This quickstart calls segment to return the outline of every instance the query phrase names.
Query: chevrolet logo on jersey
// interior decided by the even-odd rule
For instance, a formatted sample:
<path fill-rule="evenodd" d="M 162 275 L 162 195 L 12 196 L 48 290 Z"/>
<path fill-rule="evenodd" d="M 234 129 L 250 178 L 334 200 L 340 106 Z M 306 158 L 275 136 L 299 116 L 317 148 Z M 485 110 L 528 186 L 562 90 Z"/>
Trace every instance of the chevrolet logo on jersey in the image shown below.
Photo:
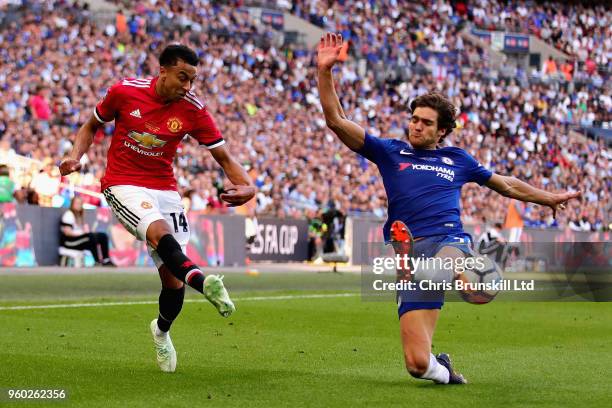
<path fill-rule="evenodd" d="M 149 149 L 163 147 L 167 142 L 163 140 L 159 139 L 155 135 L 145 132 L 140 133 L 135 131 L 128 132 L 129 137 L 138 142 L 139 146 Z"/>

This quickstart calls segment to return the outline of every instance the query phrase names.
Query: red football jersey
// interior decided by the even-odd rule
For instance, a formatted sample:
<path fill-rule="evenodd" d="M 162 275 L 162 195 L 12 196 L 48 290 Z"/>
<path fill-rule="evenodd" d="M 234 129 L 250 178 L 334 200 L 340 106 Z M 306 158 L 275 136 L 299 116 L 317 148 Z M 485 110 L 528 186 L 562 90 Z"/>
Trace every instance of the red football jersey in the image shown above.
<path fill-rule="evenodd" d="M 177 190 L 172 164 L 179 144 L 186 135 L 194 137 L 200 144 L 210 149 L 220 146 L 225 142 L 213 119 L 204 106 L 191 91 L 180 100 L 166 104 L 154 90 L 158 77 L 143 79 L 127 78 L 113 85 L 102 100 L 97 105 L 94 111 L 95 118 L 102 123 L 115 120 L 115 128 L 107 158 L 106 170 L 101 182 L 102 190 L 114 185 L 132 185 L 161 190 Z"/>

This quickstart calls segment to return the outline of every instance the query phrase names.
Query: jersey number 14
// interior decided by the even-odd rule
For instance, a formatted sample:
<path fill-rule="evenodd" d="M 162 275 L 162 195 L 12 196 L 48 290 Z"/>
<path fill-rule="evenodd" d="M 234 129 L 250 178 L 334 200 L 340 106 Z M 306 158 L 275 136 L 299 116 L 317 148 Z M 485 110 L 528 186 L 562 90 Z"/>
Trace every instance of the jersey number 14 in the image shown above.
<path fill-rule="evenodd" d="M 182 227 L 183 231 L 184 232 L 188 232 L 188 226 L 187 221 L 185 215 L 181 212 L 178 217 L 178 223 L 177 220 L 176 213 L 172 213 L 170 214 L 173 220 L 174 227 L 175 233 L 179 233 L 179 227 Z"/>

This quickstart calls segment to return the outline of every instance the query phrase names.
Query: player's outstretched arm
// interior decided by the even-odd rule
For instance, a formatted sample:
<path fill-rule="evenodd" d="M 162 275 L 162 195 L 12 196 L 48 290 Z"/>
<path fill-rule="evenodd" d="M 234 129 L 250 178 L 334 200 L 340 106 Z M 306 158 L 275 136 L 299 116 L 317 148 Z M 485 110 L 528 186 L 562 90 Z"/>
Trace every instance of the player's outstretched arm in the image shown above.
<path fill-rule="evenodd" d="M 332 69 L 333 65 L 338 61 L 338 57 L 342 46 L 342 35 L 331 33 L 326 33 L 321 39 L 318 48 L 317 55 L 318 77 L 318 86 L 319 94 L 327 126 L 337 135 L 344 144 L 352 150 L 359 150 L 363 147 L 365 139 L 365 130 L 355 123 L 347 119 L 334 88 Z"/>
<path fill-rule="evenodd" d="M 553 211 L 553 217 L 556 217 L 556 211 L 565 209 L 565 203 L 571 199 L 579 198 L 582 194 L 578 192 L 551 193 L 534 187 L 514 177 L 504 176 L 493 174 L 489 181 L 484 185 L 504 196 L 527 202 L 530 202 L 550 207 Z"/>
<path fill-rule="evenodd" d="M 225 192 L 219 197 L 231 206 L 238 206 L 244 204 L 254 197 L 256 193 L 256 189 L 245 170 L 230 154 L 225 145 L 220 146 L 210 150 L 213 157 L 223 169 L 226 175 L 232 184 L 225 187 Z"/>
<path fill-rule="evenodd" d="M 84 123 L 78 131 L 75 140 L 73 148 L 68 158 L 62 161 L 59 167 L 61 175 L 64 176 L 81 169 L 80 159 L 87 151 L 93 142 L 94 136 L 97 130 L 102 124 L 97 120 L 93 114 L 92 114 L 88 120 Z"/>

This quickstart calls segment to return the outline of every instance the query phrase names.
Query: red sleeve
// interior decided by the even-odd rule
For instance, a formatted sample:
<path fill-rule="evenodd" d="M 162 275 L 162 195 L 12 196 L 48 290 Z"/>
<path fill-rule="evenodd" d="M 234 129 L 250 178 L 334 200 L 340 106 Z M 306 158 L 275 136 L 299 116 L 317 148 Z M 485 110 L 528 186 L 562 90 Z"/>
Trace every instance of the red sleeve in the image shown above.
<path fill-rule="evenodd" d="M 120 100 L 120 92 L 121 82 L 118 82 L 109 88 L 105 96 L 100 100 L 96 106 L 94 111 L 94 115 L 98 121 L 102 123 L 109 122 L 114 120 L 118 111 L 118 103 Z"/>
<path fill-rule="evenodd" d="M 196 114 L 194 130 L 189 134 L 198 141 L 200 145 L 203 145 L 210 149 L 223 145 L 225 141 L 220 131 L 217 127 L 214 120 L 205 108 L 203 108 L 198 110 Z"/>

